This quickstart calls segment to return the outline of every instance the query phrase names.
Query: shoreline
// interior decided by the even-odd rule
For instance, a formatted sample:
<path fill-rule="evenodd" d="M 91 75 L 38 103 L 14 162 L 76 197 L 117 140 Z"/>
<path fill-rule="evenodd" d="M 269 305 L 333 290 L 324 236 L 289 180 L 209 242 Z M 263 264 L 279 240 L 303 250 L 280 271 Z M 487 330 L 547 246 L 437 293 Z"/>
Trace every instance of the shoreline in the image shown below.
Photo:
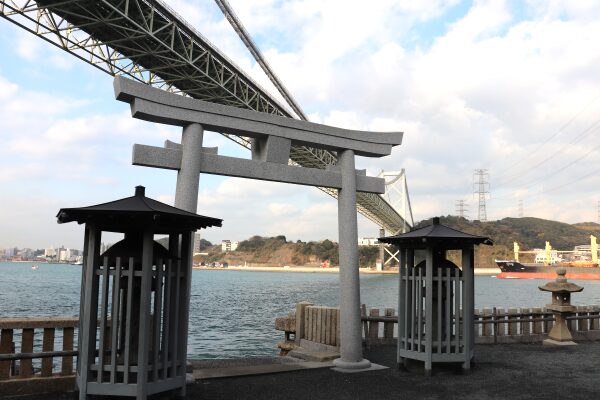
<path fill-rule="evenodd" d="M 218 267 L 194 266 L 193 270 L 224 271 L 237 271 L 260 272 L 278 272 L 301 273 L 339 273 L 339 267 L 320 268 L 316 267 L 272 267 L 230 266 L 226 268 Z M 501 272 L 499 268 L 475 268 L 475 276 L 495 276 Z M 359 271 L 362 274 L 378 274 L 382 275 L 391 274 L 398 274 L 398 270 L 390 270 L 378 271 L 368 268 L 360 268 Z"/>

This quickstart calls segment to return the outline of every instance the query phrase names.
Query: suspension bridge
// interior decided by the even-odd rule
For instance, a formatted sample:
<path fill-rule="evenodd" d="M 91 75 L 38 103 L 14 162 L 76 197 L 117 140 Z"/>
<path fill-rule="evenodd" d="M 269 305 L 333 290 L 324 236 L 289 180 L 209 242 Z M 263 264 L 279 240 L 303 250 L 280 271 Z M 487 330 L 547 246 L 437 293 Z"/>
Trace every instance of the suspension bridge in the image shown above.
<path fill-rule="evenodd" d="M 293 118 L 306 119 L 303 112 L 271 70 L 226 1 L 218 0 L 217 4 L 249 50 L 290 106 L 292 111 L 261 87 L 215 46 L 164 2 L 159 0 L 0 0 L 0 16 L 111 76 L 123 75 L 157 88 L 203 100 Z M 357 206 L 360 213 L 392 234 L 404 231 L 412 226 L 412 212 L 407 213 L 408 189 L 404 183 L 404 206 L 398 207 L 387 197 L 370 193 L 357 193 Z M 337 163 L 336 155 L 330 151 L 293 144 L 290 154 L 289 164 L 324 169 Z M 250 140 L 243 136 L 224 134 L 231 140 L 250 150 Z M 337 189 L 319 188 L 332 197 L 337 197 Z"/>

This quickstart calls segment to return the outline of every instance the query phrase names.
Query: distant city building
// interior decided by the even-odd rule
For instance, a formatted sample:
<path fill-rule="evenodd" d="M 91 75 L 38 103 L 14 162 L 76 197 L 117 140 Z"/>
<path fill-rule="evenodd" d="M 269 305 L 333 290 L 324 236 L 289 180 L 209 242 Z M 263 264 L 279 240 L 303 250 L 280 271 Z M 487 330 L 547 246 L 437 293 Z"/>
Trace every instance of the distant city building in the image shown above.
<path fill-rule="evenodd" d="M 32 249 L 28 248 L 23 248 L 25 249 L 21 249 L 16 252 L 16 255 L 22 259 L 28 259 L 32 258 L 34 254 L 33 253 Z"/>
<path fill-rule="evenodd" d="M 358 246 L 375 246 L 379 244 L 378 239 L 376 238 L 359 238 L 358 241 Z"/>
<path fill-rule="evenodd" d="M 221 242 L 222 248 L 222 252 L 225 252 L 234 251 L 238 248 L 239 242 L 240 241 L 222 240 L 222 244 Z"/>
<path fill-rule="evenodd" d="M 200 233 L 195 233 L 194 236 L 193 251 L 194 255 L 196 253 L 200 253 L 201 235 Z"/>
<path fill-rule="evenodd" d="M 57 253 L 56 254 L 56 250 L 52 247 L 54 246 L 50 246 L 49 248 L 44 249 L 44 257 L 47 258 L 55 258 Z"/>
<path fill-rule="evenodd" d="M 17 248 L 8 248 L 6 249 L 5 250 L 5 258 L 11 258 L 15 257 L 17 250 Z"/>

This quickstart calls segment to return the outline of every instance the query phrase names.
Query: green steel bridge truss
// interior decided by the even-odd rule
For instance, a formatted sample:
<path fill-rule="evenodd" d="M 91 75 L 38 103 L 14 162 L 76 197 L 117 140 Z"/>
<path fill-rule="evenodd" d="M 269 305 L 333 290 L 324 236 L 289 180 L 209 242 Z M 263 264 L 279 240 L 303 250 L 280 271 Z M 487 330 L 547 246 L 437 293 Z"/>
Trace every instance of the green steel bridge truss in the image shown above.
<path fill-rule="evenodd" d="M 161 0 L 0 0 L 0 16 L 112 76 L 124 75 L 157 88 L 203 100 L 293 118 L 293 114 L 248 76 L 218 49 Z M 366 217 L 391 233 L 401 232 L 409 223 L 380 195 L 358 192 L 357 197 L 358 211 Z M 336 156 L 330 151 L 302 146 L 292 146 L 289 164 L 322 169 L 337 162 Z M 244 147 L 250 148 L 250 141 L 243 136 L 224 135 Z M 337 189 L 319 188 L 330 195 L 337 198 Z"/>

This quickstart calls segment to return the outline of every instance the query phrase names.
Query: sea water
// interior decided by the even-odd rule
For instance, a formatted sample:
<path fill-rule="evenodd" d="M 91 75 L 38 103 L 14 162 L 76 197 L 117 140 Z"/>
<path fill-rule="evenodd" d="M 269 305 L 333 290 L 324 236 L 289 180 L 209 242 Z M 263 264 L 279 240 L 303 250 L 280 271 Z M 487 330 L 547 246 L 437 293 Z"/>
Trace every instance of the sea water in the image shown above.
<path fill-rule="evenodd" d="M 339 302 L 339 279 L 337 274 L 330 273 L 263 272 L 216 270 L 193 270 L 188 348 L 190 358 L 230 358 L 252 356 L 267 356 L 277 354 L 277 342 L 283 339 L 283 332 L 274 330 L 274 319 L 292 312 L 299 301 L 309 301 L 317 305 L 337 306 Z M 79 296 L 81 280 L 81 267 L 62 264 L 39 264 L 39 270 L 31 270 L 32 263 L 0 263 L 0 317 L 63 316 L 77 316 L 79 311 Z M 478 275 L 475 279 L 475 304 L 476 308 L 491 307 L 542 307 L 550 301 L 550 293 L 538 291 L 538 286 L 544 284 L 545 280 L 506 280 Z M 361 274 L 361 302 L 372 308 L 398 307 L 398 276 L 394 275 Z M 600 304 L 600 281 L 578 281 L 585 291 L 572 295 L 573 304 Z"/>

